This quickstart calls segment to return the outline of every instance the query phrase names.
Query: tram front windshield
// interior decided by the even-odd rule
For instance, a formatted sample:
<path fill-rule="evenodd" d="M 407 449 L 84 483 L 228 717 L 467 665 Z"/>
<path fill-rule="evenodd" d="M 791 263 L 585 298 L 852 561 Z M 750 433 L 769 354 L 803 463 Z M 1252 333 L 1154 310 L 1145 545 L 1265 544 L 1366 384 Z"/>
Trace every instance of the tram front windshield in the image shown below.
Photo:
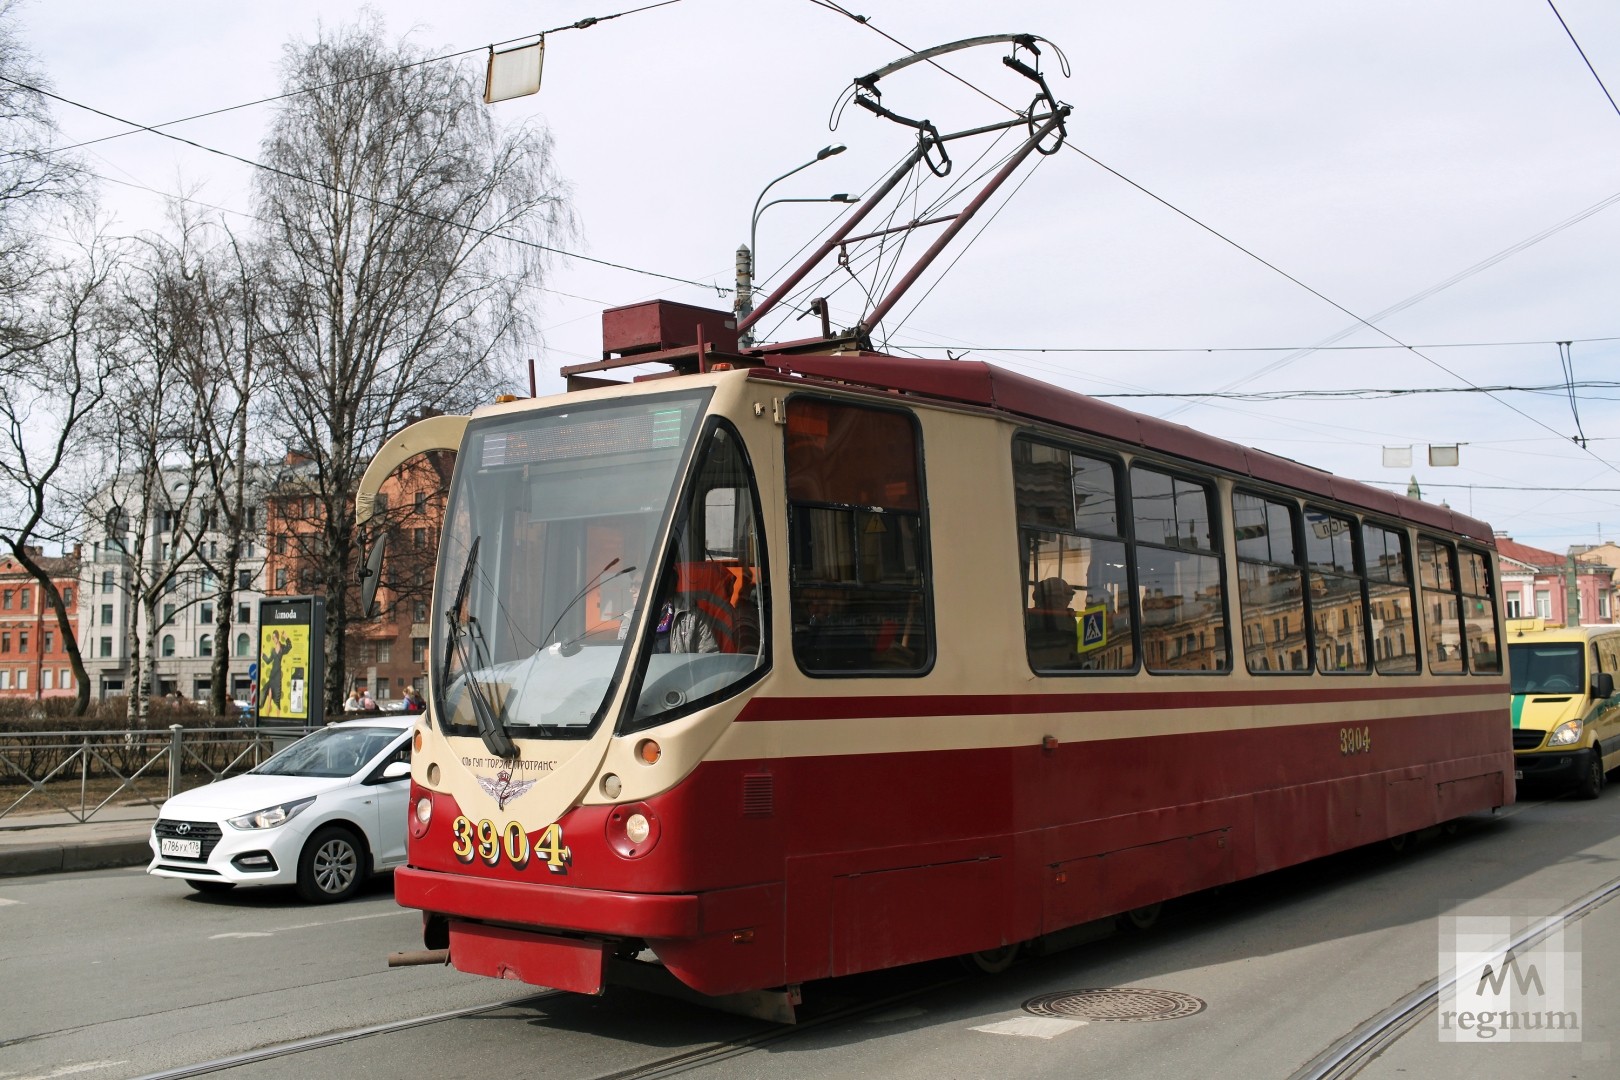
<path fill-rule="evenodd" d="M 502 741 L 490 728 L 517 737 L 586 737 L 600 721 L 642 607 L 643 583 L 657 580 L 653 547 L 672 505 L 680 471 L 710 393 L 705 391 L 582 404 L 476 422 L 467 430 L 450 495 L 436 587 L 431 633 L 441 721 L 455 734 L 484 734 L 486 743 Z"/>

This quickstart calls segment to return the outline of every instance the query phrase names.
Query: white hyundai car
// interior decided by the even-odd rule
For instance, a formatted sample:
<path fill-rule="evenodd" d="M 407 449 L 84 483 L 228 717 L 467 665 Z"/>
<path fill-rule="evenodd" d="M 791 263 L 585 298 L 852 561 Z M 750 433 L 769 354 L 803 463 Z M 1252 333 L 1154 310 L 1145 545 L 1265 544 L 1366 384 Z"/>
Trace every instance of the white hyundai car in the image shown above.
<path fill-rule="evenodd" d="M 311 902 L 341 901 L 353 895 L 369 874 L 395 867 L 405 861 L 412 716 L 380 716 L 326 726 L 282 750 L 247 773 L 179 794 L 165 802 L 149 840 L 154 855 L 149 874 L 182 879 L 199 892 L 226 891 L 238 885 L 293 885 Z"/>

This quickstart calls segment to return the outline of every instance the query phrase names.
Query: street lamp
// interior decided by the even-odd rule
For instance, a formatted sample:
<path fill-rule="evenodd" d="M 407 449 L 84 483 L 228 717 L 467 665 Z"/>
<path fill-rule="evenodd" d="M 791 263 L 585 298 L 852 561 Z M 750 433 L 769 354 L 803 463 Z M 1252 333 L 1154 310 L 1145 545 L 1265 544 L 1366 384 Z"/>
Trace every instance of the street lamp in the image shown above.
<path fill-rule="evenodd" d="M 827 197 L 815 198 L 809 197 L 776 199 L 757 207 L 751 224 L 749 248 L 752 266 L 757 267 L 757 223 L 764 210 L 781 203 L 829 203 L 854 204 L 860 201 L 858 197 L 845 193 L 838 193 Z"/>
<path fill-rule="evenodd" d="M 739 249 L 737 263 L 737 288 L 736 313 L 739 322 L 752 311 L 752 273 L 754 264 L 753 251 L 753 229 L 762 210 L 762 202 L 770 189 L 783 180 L 829 157 L 839 155 L 848 148 L 843 144 L 831 144 L 818 151 L 814 158 L 778 176 L 764 187 L 756 200 L 751 220 L 751 237 L 748 249 Z M 842 198 L 806 201 L 854 201 L 846 196 Z"/>

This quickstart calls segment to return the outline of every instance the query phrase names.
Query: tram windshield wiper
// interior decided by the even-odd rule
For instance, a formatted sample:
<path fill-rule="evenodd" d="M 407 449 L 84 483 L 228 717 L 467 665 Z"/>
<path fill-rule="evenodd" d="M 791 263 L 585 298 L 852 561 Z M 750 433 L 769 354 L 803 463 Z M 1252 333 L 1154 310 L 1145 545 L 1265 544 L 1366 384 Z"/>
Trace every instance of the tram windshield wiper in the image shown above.
<path fill-rule="evenodd" d="M 475 537 L 470 547 L 467 562 L 461 575 L 454 601 L 447 611 L 448 630 L 440 694 L 440 709 L 448 716 L 444 695 L 449 683 L 452 665 L 459 662 L 481 738 L 491 753 L 505 760 L 515 760 L 519 755 L 518 749 L 509 736 L 486 686 L 477 675 L 477 668 L 489 662 L 487 642 L 476 618 L 462 613 L 477 562 L 481 537 Z"/>
<path fill-rule="evenodd" d="M 603 577 L 621 561 L 616 556 L 587 582 L 585 586 L 568 602 L 547 631 L 540 639 L 540 647 L 544 648 L 551 643 L 552 636 L 567 616 L 593 588 L 634 572 L 639 568 L 635 566 L 624 567 L 610 576 Z M 559 641 L 559 651 L 564 655 L 573 655 L 568 651 L 573 646 L 573 652 L 578 652 L 577 643 L 586 635 L 582 634 L 565 641 Z"/>

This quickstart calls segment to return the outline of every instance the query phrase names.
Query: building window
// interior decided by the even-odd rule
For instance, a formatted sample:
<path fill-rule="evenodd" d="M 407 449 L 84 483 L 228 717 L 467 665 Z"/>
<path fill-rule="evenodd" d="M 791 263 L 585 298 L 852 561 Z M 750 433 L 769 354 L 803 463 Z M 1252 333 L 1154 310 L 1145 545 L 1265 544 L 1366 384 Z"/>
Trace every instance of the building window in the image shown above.
<path fill-rule="evenodd" d="M 1521 617 L 1522 603 L 1522 597 L 1516 594 L 1506 598 L 1506 617 L 1510 619 L 1517 619 Z"/>
<path fill-rule="evenodd" d="M 21 631 L 18 636 L 19 638 L 19 644 L 18 649 L 19 653 L 26 654 L 29 650 L 29 635 L 27 631 Z"/>
<path fill-rule="evenodd" d="M 0 653 L 10 653 L 12 640 L 9 632 L 0 633 Z"/>
<path fill-rule="evenodd" d="M 412 639 L 412 662 L 420 664 L 425 662 L 428 639 L 418 637 Z"/>
<path fill-rule="evenodd" d="M 418 623 L 425 622 L 427 618 L 427 606 L 424 601 L 418 600 L 413 603 L 413 621 Z"/>
<path fill-rule="evenodd" d="M 391 662 L 391 643 L 387 642 L 378 642 L 376 645 L 376 663 L 387 663 Z"/>
<path fill-rule="evenodd" d="M 247 624 L 251 622 L 251 614 L 250 605 L 246 603 L 240 603 L 237 605 L 236 622 L 240 624 Z"/>
<path fill-rule="evenodd" d="M 104 594 L 111 594 L 114 590 L 114 573 L 111 569 L 102 572 L 101 585 L 101 592 Z"/>
<path fill-rule="evenodd" d="M 1535 602 L 1536 616 L 1543 619 L 1552 619 L 1551 595 L 1550 590 L 1536 589 L 1535 594 Z"/>
<path fill-rule="evenodd" d="M 277 591 L 284 591 L 287 583 L 287 572 L 285 568 L 277 568 L 275 572 L 275 587 Z"/>
<path fill-rule="evenodd" d="M 426 501 L 426 493 L 419 491 L 414 494 L 414 509 L 419 513 L 424 510 Z"/>
<path fill-rule="evenodd" d="M 51 631 L 44 631 L 42 641 L 42 655 L 48 655 L 54 651 L 54 633 Z"/>
<path fill-rule="evenodd" d="M 30 609 L 31 599 L 30 590 L 25 588 L 19 591 L 19 605 L 21 610 L 26 611 Z"/>
<path fill-rule="evenodd" d="M 239 633 L 236 638 L 235 652 L 237 657 L 245 657 L 250 655 L 251 644 L 249 635 L 245 633 Z"/>
<path fill-rule="evenodd" d="M 168 625 L 174 622 L 175 606 L 172 602 L 163 604 L 162 625 Z M 110 624 L 111 620 L 110 615 L 110 606 L 104 605 L 103 608 L 104 614 L 103 618 L 105 623 Z"/>
<path fill-rule="evenodd" d="M 52 669 L 45 668 L 41 672 L 41 690 L 49 690 L 53 689 L 53 679 L 54 673 Z"/>
<path fill-rule="evenodd" d="M 0 690 L 8 690 L 12 687 L 10 681 L 11 675 L 9 669 L 0 669 Z"/>
<path fill-rule="evenodd" d="M 421 527 L 413 528 L 413 547 L 420 550 L 426 546 L 426 529 Z M 8 593 L 6 606 L 10 607 Z"/>
<path fill-rule="evenodd" d="M 252 583 L 252 573 L 248 570 L 239 570 L 237 577 L 237 586 L 239 590 L 247 590 L 251 589 Z"/>
<path fill-rule="evenodd" d="M 3 591 L 3 600 L 0 600 L 0 607 L 6 610 L 10 610 L 13 606 L 14 594 L 12 590 L 8 589 Z"/>
<path fill-rule="evenodd" d="M 198 638 L 198 655 L 201 657 L 212 657 L 213 653 L 213 640 L 212 635 L 204 634 Z"/>
<path fill-rule="evenodd" d="M 58 684 L 60 689 L 71 689 L 73 685 L 71 669 L 64 668 L 59 670 L 59 677 Z"/>
<path fill-rule="evenodd" d="M 19 669 L 16 673 L 16 683 L 17 689 L 22 690 L 28 689 L 28 673 L 26 669 Z"/>
<path fill-rule="evenodd" d="M 113 655 L 113 638 L 110 636 L 103 636 L 100 638 L 101 648 L 101 658 L 111 658 Z"/>
<path fill-rule="evenodd" d="M 62 590 L 61 594 L 64 607 L 71 607 L 73 603 L 73 591 L 72 587 L 67 587 Z"/>
<path fill-rule="evenodd" d="M 1599 617 L 1606 619 L 1611 616 L 1610 599 L 1608 592 L 1599 593 L 1598 599 L 1599 613 Z"/>
<path fill-rule="evenodd" d="M 211 602 L 204 602 L 200 604 L 199 621 L 205 625 L 211 625 L 214 621 L 215 615 L 214 604 Z"/>
<path fill-rule="evenodd" d="M 162 657 L 173 657 L 175 653 L 175 638 L 171 635 L 164 635 L 161 642 L 160 653 Z"/>

